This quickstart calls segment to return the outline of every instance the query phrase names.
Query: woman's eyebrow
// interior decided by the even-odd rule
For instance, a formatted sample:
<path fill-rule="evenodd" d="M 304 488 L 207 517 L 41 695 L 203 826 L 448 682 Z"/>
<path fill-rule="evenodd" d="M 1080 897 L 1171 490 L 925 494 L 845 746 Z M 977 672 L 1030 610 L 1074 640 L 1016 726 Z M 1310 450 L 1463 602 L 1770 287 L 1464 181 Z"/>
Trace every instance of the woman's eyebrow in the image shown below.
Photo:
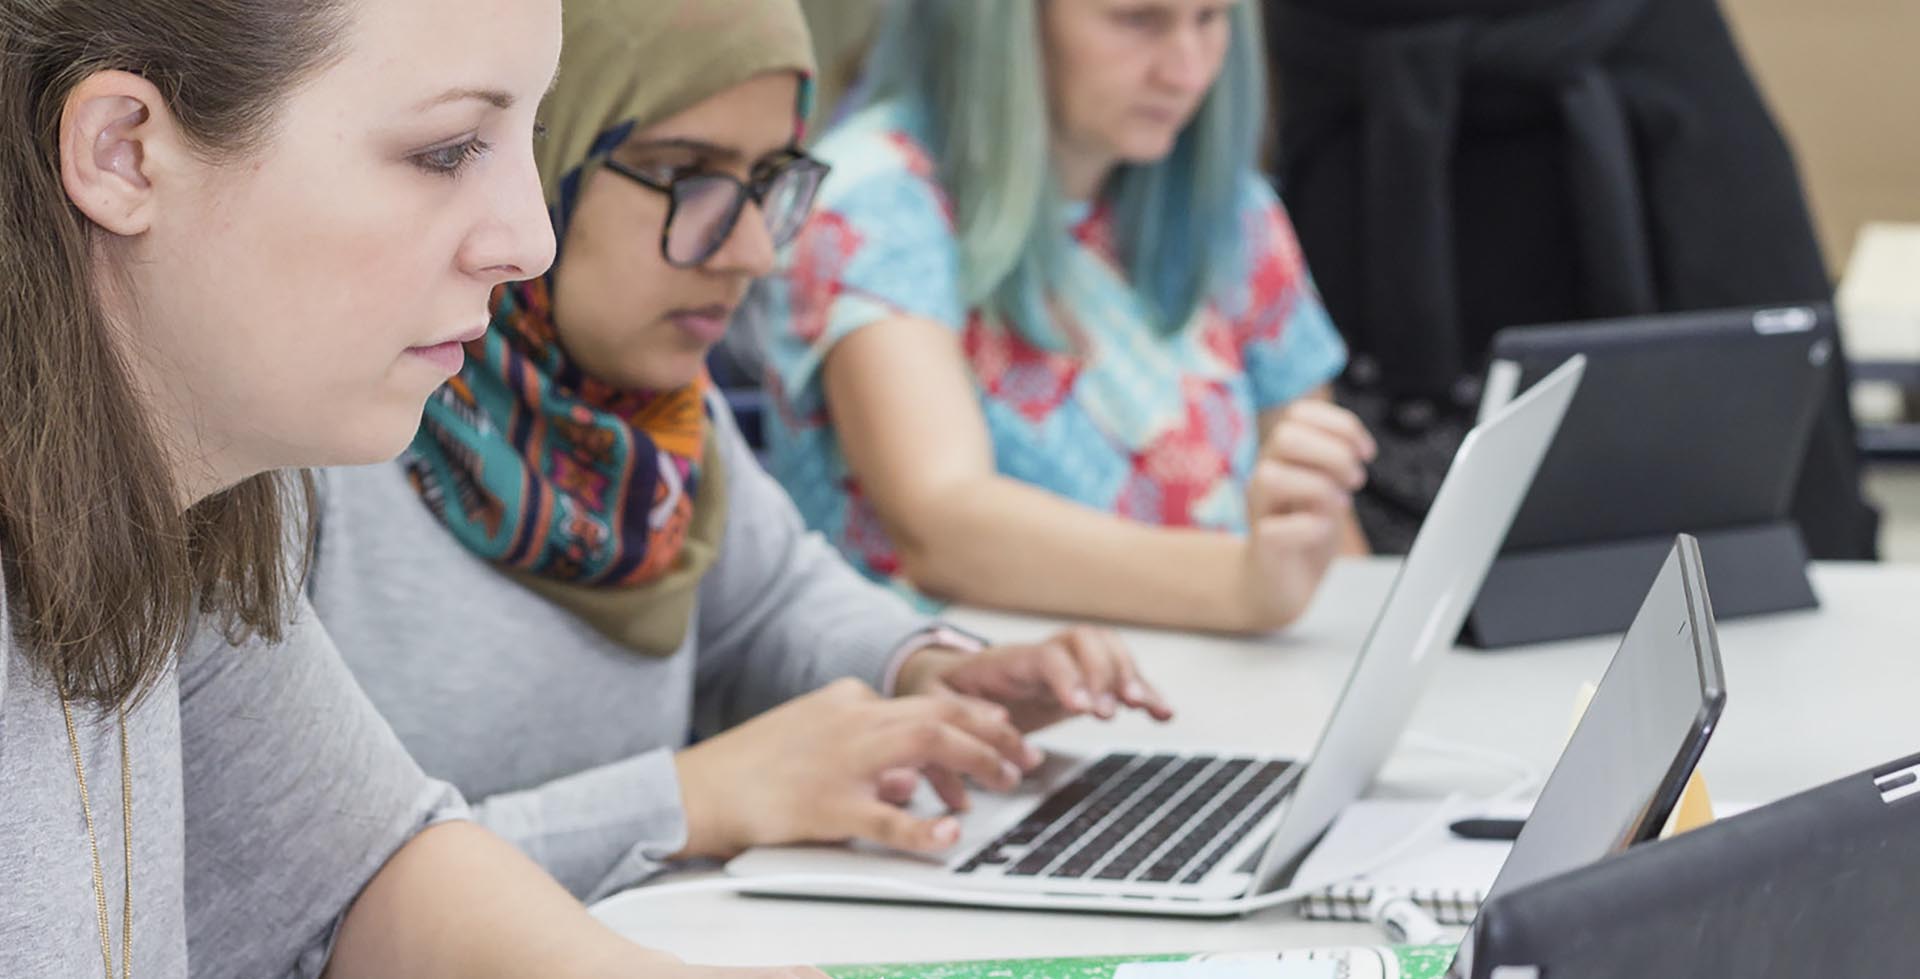
<path fill-rule="evenodd" d="M 692 153 L 706 159 L 721 163 L 732 163 L 742 160 L 742 154 L 735 148 L 690 138 L 664 138 L 625 144 L 621 149 L 622 154 L 650 152 L 664 150 L 678 150 Z"/>
<path fill-rule="evenodd" d="M 458 88 L 449 90 L 425 100 L 416 108 L 419 112 L 445 104 L 471 100 L 484 102 L 498 109 L 504 110 L 512 107 L 516 102 L 515 96 L 510 93 L 498 90 L 469 88 Z"/>

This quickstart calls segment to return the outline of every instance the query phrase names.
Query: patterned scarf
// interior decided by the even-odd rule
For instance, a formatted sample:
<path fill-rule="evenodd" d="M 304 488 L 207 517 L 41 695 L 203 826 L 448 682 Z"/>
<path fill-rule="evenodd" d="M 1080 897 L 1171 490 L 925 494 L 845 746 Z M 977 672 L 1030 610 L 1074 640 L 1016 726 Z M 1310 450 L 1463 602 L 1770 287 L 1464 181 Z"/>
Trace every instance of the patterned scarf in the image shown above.
<path fill-rule="evenodd" d="M 716 554 L 718 530 L 724 523 L 725 492 L 708 492 L 724 478 L 711 459 L 706 378 L 680 390 L 654 394 L 618 391 L 581 373 L 565 356 L 553 327 L 545 280 L 504 286 L 495 293 L 493 325 L 485 337 L 468 345 L 468 361 L 462 372 L 433 396 L 406 461 L 410 477 L 425 503 L 464 546 L 592 622 L 607 635 L 644 652 L 666 654 L 677 648 L 691 610 L 691 589 Z"/>
<path fill-rule="evenodd" d="M 705 378 L 686 388 L 657 395 L 620 392 L 581 374 L 559 349 L 549 314 L 545 281 L 502 287 L 496 294 L 493 323 L 487 336 L 469 345 L 467 366 L 432 398 L 409 458 L 411 475 L 428 505 L 469 549 L 503 567 L 552 579 L 596 586 L 630 587 L 658 579 L 680 554 L 690 525 L 709 425 Z"/>
<path fill-rule="evenodd" d="M 405 464 L 424 503 L 466 548 L 629 648 L 650 655 L 670 655 L 679 648 L 690 625 L 698 582 L 716 556 L 725 525 L 725 474 L 713 437 L 706 376 L 675 392 L 622 392 L 583 374 L 568 358 L 552 317 L 549 278 L 502 287 L 494 294 L 489 335 L 467 346 L 467 366 L 432 398 Z M 801 119 L 813 62 L 806 26 L 795 0 L 568 0 L 560 72 L 540 111 L 548 136 L 535 150 L 555 234 L 563 243 L 580 188 L 626 137 L 762 73 L 791 70 L 803 77 Z"/>

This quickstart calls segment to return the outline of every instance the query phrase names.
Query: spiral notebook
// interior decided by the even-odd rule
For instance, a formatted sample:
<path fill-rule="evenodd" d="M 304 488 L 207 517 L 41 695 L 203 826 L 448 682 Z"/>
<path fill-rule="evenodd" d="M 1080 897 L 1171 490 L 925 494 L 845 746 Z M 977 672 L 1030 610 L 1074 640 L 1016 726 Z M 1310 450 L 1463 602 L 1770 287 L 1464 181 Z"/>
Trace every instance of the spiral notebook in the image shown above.
<path fill-rule="evenodd" d="M 1301 902 L 1301 915 L 1317 920 L 1366 921 L 1369 903 L 1383 890 L 1406 894 L 1444 925 L 1470 925 L 1512 846 L 1507 842 L 1464 840 L 1454 836 L 1446 827 L 1450 819 L 1473 815 L 1524 817 L 1528 807 L 1524 804 L 1495 811 L 1450 813 L 1448 819 L 1435 820 L 1437 802 L 1430 800 L 1364 800 L 1347 807 L 1294 875 L 1299 882 L 1348 877 L 1345 881 Z M 1397 848 L 1400 853 L 1387 864 L 1350 877 L 1348 871 L 1374 863 L 1381 852 Z M 1409 833 L 1422 832 L 1419 840 L 1408 844 Z"/>

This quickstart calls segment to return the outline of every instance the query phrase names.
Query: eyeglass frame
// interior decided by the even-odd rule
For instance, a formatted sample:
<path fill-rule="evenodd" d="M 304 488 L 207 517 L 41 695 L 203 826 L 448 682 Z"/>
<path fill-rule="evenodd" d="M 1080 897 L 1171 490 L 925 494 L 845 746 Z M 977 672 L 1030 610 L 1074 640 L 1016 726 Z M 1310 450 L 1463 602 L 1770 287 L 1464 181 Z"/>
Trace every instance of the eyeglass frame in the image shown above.
<path fill-rule="evenodd" d="M 638 168 L 609 157 L 602 162 L 604 167 L 668 198 L 669 208 L 660 232 L 660 249 L 663 260 L 674 268 L 691 269 L 701 267 L 723 248 L 735 231 L 749 199 L 764 209 L 766 195 L 774 181 L 794 166 L 804 166 L 819 174 L 813 186 L 816 198 L 820 184 L 832 170 L 831 165 L 806 153 L 797 146 L 784 147 L 785 156 L 780 163 L 763 171 L 762 175 L 744 181 L 728 173 L 716 171 L 703 171 L 679 174 L 663 182 Z M 681 205 L 676 189 L 681 180 L 724 180 L 735 187 L 734 202 L 723 233 L 718 235 L 697 260 L 683 263 L 672 258 L 670 246 L 671 231 Z M 789 242 L 775 241 L 775 247 L 781 247 Z"/>

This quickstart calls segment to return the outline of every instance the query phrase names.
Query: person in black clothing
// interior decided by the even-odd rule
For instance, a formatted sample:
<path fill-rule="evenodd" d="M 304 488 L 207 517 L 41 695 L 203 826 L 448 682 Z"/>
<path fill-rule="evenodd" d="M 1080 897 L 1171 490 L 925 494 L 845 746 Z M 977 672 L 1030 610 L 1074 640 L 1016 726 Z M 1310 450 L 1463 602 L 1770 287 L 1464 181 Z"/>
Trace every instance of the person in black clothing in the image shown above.
<path fill-rule="evenodd" d="M 1825 300 L 1832 291 L 1792 157 L 1745 67 L 1715 0 L 1266 0 L 1266 25 L 1281 126 L 1274 171 L 1328 306 L 1356 354 L 1340 393 L 1382 439 L 1382 458 L 1359 512 L 1376 549 L 1404 550 L 1469 420 L 1490 338 L 1501 327 L 1649 313 Z M 1793 511 L 1813 556 L 1828 559 L 1874 558 L 1879 516 L 1860 494 L 1860 465 L 1842 358 L 1835 358 L 1833 381 L 1804 464 Z"/>

